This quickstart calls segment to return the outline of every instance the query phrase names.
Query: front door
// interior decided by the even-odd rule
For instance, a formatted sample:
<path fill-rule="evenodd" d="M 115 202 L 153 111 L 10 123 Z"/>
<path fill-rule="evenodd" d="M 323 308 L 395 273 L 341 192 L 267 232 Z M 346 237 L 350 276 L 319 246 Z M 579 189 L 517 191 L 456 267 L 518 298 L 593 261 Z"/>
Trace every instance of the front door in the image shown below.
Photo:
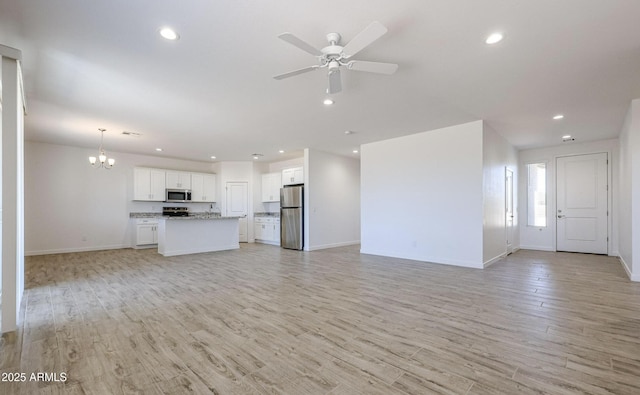
<path fill-rule="evenodd" d="M 246 182 L 226 182 L 226 216 L 234 216 L 241 217 L 239 220 L 239 242 L 248 242 L 248 223 L 247 219 L 248 207 L 248 188 Z"/>
<path fill-rule="evenodd" d="M 505 189 L 506 194 L 505 199 L 505 213 L 506 235 L 507 254 L 511 254 L 513 251 L 514 207 L 513 202 L 513 171 L 507 168 L 505 171 L 505 182 L 506 180 Z"/>
<path fill-rule="evenodd" d="M 581 252 L 586 253 L 607 254 L 608 234 L 607 212 L 608 188 L 608 162 L 607 153 L 570 156 L 557 158 L 557 218 L 556 222 L 557 234 L 557 251 Z"/>

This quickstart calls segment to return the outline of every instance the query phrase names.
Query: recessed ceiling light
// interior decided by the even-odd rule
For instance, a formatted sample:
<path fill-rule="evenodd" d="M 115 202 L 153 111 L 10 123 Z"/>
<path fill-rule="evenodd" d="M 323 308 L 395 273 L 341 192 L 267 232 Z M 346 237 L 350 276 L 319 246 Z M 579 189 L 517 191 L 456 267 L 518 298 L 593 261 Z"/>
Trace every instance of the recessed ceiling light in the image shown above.
<path fill-rule="evenodd" d="M 161 148 L 156 148 L 155 150 L 159 152 L 163 151 L 163 149 Z"/>
<path fill-rule="evenodd" d="M 564 118 L 564 115 L 560 114 L 553 116 L 554 121 L 555 120 L 559 120 Z"/>
<path fill-rule="evenodd" d="M 252 155 L 253 159 L 257 160 L 258 159 L 263 156 L 264 156 L 263 154 L 255 153 L 253 154 Z"/>
<path fill-rule="evenodd" d="M 162 37 L 168 40 L 175 40 L 179 39 L 179 35 L 172 29 L 167 27 L 163 27 L 165 28 L 161 28 L 159 32 Z"/>
<path fill-rule="evenodd" d="M 285 152 L 284 150 L 279 150 L 279 154 L 280 152 L 281 154 Z"/>
<path fill-rule="evenodd" d="M 504 36 L 502 33 L 496 32 L 497 33 L 493 33 L 487 37 L 485 41 L 487 45 L 488 44 L 495 44 L 503 40 Z"/>
<path fill-rule="evenodd" d="M 355 132 L 348 130 L 347 129 L 344 133 L 344 134 L 349 135 L 349 134 L 353 134 Z"/>
<path fill-rule="evenodd" d="M 216 159 L 216 156 L 212 156 L 209 158 L 213 159 Z"/>
<path fill-rule="evenodd" d="M 353 152 L 355 154 L 357 154 L 359 151 L 356 149 L 354 149 Z"/>
<path fill-rule="evenodd" d="M 329 105 L 333 105 L 334 103 L 335 102 L 331 99 L 329 98 L 325 98 L 327 99 L 324 99 L 323 104 L 329 106 Z"/>

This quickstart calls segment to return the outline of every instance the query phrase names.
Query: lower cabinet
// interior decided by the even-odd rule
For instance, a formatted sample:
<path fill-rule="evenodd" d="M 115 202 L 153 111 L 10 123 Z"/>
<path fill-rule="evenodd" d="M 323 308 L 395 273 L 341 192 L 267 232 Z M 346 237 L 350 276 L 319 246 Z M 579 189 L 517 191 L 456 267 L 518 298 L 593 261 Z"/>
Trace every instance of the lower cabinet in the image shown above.
<path fill-rule="evenodd" d="M 156 219 L 136 219 L 136 233 L 135 246 L 139 248 L 147 247 L 147 246 L 151 247 L 158 244 L 158 223 Z"/>
<path fill-rule="evenodd" d="M 271 217 L 255 217 L 254 222 L 254 237 L 257 242 L 276 245 L 280 245 L 280 219 Z"/>

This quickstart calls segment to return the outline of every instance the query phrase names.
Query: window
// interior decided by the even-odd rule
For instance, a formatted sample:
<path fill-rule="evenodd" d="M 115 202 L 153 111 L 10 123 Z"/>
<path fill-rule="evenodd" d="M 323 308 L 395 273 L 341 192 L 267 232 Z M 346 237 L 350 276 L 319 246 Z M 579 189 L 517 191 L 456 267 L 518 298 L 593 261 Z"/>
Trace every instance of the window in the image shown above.
<path fill-rule="evenodd" d="M 547 208 L 546 185 L 546 163 L 535 163 L 527 165 L 528 177 L 528 189 L 527 193 L 528 203 L 527 207 L 528 217 L 528 225 L 538 227 L 546 227 L 547 223 L 547 218 L 546 214 Z"/>

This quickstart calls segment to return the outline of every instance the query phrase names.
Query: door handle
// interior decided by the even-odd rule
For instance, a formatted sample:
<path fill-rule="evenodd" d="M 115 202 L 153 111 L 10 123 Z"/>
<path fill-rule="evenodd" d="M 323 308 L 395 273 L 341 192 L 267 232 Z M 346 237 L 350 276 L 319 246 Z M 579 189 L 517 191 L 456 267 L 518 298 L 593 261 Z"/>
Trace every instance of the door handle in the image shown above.
<path fill-rule="evenodd" d="M 563 218 L 566 216 L 562 215 L 558 215 L 557 218 Z"/>

